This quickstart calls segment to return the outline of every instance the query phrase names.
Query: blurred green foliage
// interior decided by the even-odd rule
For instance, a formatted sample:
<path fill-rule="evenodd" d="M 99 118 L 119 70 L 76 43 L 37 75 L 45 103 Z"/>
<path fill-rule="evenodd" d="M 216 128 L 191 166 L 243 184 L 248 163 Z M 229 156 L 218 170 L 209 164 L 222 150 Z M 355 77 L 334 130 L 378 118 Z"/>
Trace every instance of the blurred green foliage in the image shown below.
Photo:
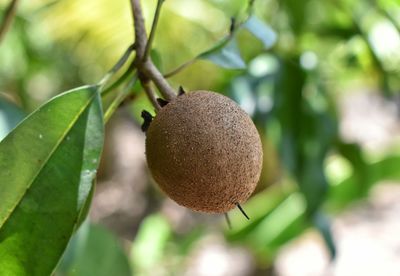
<path fill-rule="evenodd" d="M 205 89 L 218 91 L 236 100 L 253 118 L 264 141 L 264 169 L 257 192 L 244 207 L 252 220 L 247 223 L 237 211 L 231 214 L 233 229 L 225 232 L 228 242 L 250 248 L 262 267 L 270 265 L 281 246 L 311 227 L 317 227 L 333 257 L 335 253 L 334 242 L 329 229 L 329 216 L 346 208 L 349 204 L 366 196 L 372 186 L 382 180 L 399 180 L 400 153 L 398 148 L 391 148 L 384 154 L 376 154 L 351 141 L 345 141 L 339 134 L 338 101 L 346 92 L 359 87 L 379 91 L 389 101 L 395 101 L 400 87 L 400 6 L 397 0 L 358 1 L 354 0 L 329 1 L 263 0 L 254 1 L 254 15 L 229 38 L 229 30 L 232 16 L 240 23 L 247 17 L 248 1 L 186 0 L 170 0 L 165 3 L 156 37 L 154 54 L 162 71 L 166 73 L 197 56 L 198 61 L 170 79 L 175 88 L 181 85 L 188 90 Z M 24 2 L 5 41 L 0 45 L 0 91 L 18 103 L 23 110 L 29 112 L 59 91 L 86 83 L 96 83 L 131 43 L 132 32 L 128 1 L 123 0 L 107 1 L 43 1 Z M 73 240 L 60 269 L 61 275 L 89 275 L 85 269 L 100 269 L 95 265 L 110 254 L 115 263 L 105 268 L 103 275 L 127 275 L 129 269 L 143 275 L 155 268 L 179 272 L 179 265 L 206 231 L 196 228 L 178 236 L 161 214 L 156 213 L 145 218 L 131 247 L 130 263 L 113 237 L 99 226 L 84 226 Z M 133 116 L 139 120 L 141 109 L 152 109 L 144 93 L 139 93 L 131 107 Z M 0 98 L 0 114 L 18 120 L 23 113 L 5 105 Z M 143 1 L 146 19 L 151 19 L 156 1 Z M 82 256 L 71 261 L 71 251 Z M 2 0 L 0 6 L 0 12 L 8 1 Z M 73 261 L 76 271 L 69 270 Z M 6 125 L 0 121 L 0 130 Z M 147 20 L 148 28 L 152 20 Z"/>
<path fill-rule="evenodd" d="M 98 225 L 93 225 L 87 222 L 85 222 L 70 242 L 62 260 L 57 269 L 56 275 L 74 275 L 78 276 L 83 275 L 113 275 L 128 276 L 132 274 L 128 258 L 116 237 Z"/>

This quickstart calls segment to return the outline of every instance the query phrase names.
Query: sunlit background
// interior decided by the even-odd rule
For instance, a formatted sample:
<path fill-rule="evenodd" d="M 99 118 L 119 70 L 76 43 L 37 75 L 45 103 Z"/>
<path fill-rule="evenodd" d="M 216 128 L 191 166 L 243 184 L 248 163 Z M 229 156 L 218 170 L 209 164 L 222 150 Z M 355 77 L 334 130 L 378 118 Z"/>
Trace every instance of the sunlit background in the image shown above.
<path fill-rule="evenodd" d="M 137 85 L 135 101 L 119 110 L 107 126 L 106 142 L 96 190 L 88 220 L 75 235 L 55 275 L 195 275 L 213 276 L 280 275 L 285 276 L 318 275 L 400 275 L 400 3 L 396 0 L 328 0 L 255 0 L 254 16 L 263 22 L 262 39 L 244 28 L 236 34 L 237 49 L 235 58 L 241 57 L 246 66 L 239 70 L 210 58 L 199 60 L 169 80 L 175 88 L 182 86 L 187 90 L 206 89 L 220 92 L 234 99 L 254 119 L 263 141 L 264 155 L 263 172 L 255 194 L 243 207 L 251 218 L 248 222 L 238 210 L 231 211 L 232 229 L 228 229 L 223 216 L 196 213 L 179 206 L 162 194 L 147 172 L 144 151 L 145 136 L 140 129 L 142 109 L 153 110 L 144 94 Z M 56 1 L 32 0 L 22 1 L 10 31 L 0 45 L 0 140 L 21 119 L 51 97 L 63 91 L 85 84 L 97 83 L 133 41 L 133 28 L 128 0 L 60 0 Z M 248 0 L 167 0 L 164 4 L 152 54 L 155 62 L 162 72 L 166 73 L 210 48 L 228 33 L 231 19 L 245 20 Z M 147 28 L 151 26 L 156 0 L 143 0 Z M 9 1 L 0 0 L 0 19 Z"/>

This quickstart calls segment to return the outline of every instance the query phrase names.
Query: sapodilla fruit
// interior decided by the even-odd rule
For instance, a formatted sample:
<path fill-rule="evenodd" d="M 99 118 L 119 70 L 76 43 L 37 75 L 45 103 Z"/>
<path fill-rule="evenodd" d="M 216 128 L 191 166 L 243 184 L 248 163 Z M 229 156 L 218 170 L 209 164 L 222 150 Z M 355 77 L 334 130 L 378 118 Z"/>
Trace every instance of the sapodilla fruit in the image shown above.
<path fill-rule="evenodd" d="M 259 135 L 251 119 L 234 101 L 220 94 L 208 91 L 194 91 L 175 98 L 160 110 L 151 123 L 147 131 L 146 146 L 146 155 L 149 168 L 153 177 L 163 191 L 172 199 L 179 204 L 196 211 L 211 213 L 224 213 L 247 200 L 254 190 L 259 179 L 262 166 L 262 147 Z"/>

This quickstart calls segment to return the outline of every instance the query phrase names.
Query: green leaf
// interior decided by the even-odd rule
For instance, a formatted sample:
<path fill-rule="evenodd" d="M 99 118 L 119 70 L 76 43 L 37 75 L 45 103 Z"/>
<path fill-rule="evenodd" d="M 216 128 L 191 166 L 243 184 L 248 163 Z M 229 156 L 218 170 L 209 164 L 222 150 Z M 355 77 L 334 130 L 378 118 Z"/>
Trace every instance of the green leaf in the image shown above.
<path fill-rule="evenodd" d="M 306 12 L 310 2 L 310 0 L 299 1 L 297 0 L 286 0 L 282 1 L 282 7 L 284 8 L 289 20 L 291 26 L 296 35 L 299 35 L 303 29 L 305 24 L 309 22 Z"/>
<path fill-rule="evenodd" d="M 250 222 L 243 218 L 242 213 L 237 210 L 232 210 L 229 214 L 231 221 L 232 225 L 232 229 L 228 229 L 226 233 L 227 239 L 231 241 L 240 240 L 251 232 L 262 220 L 272 212 L 284 201 L 290 196 L 294 189 L 294 187 L 287 188 L 291 185 L 288 182 L 285 187 L 286 188 L 281 187 L 285 185 L 277 185 L 263 191 L 250 198 L 248 202 L 245 203 L 243 207 L 246 211 L 246 212 L 250 217 Z"/>
<path fill-rule="evenodd" d="M 282 200 L 282 193 L 279 200 L 275 202 L 266 210 L 264 210 L 265 214 L 263 217 L 256 216 L 255 221 L 251 215 L 250 225 L 252 226 L 246 229 L 242 228 L 239 232 L 234 230 L 236 232 L 227 235 L 228 240 L 238 242 L 245 243 L 247 247 L 250 247 L 256 255 L 262 258 L 263 262 L 267 261 L 268 262 L 273 260 L 272 256 L 275 255 L 279 248 L 288 241 L 303 232 L 309 225 L 306 215 L 306 203 L 302 194 L 298 192 L 292 192 L 285 195 L 285 196 Z M 250 214 L 253 208 L 249 208 L 245 210 Z M 270 202 L 265 201 L 264 204 L 270 204 Z M 233 223 L 233 229 L 237 226 Z M 262 206 L 263 205 L 259 205 L 261 210 Z"/>
<path fill-rule="evenodd" d="M 327 248 L 330 254 L 330 256 L 333 260 L 336 256 L 336 248 L 332 233 L 330 220 L 327 216 L 322 213 L 317 213 L 314 218 L 314 224 L 321 234 L 325 242 Z"/>
<path fill-rule="evenodd" d="M 92 183 L 98 165 L 103 143 L 103 125 L 101 103 L 97 88 L 93 86 L 86 86 L 59 95 L 41 107 L 29 116 L 0 143 L 0 200 L 1 204 L 0 215 L 0 275 L 47 275 L 51 274 L 63 252 L 78 222 L 81 211 L 84 206 L 92 188 Z"/>
<path fill-rule="evenodd" d="M 153 215 L 146 218 L 141 225 L 135 240 L 132 245 L 131 258 L 136 270 L 143 272 L 147 271 L 146 275 L 151 274 L 149 270 L 153 267 L 162 259 L 167 242 L 171 234 L 171 230 L 167 220 L 163 216 L 159 215 Z"/>
<path fill-rule="evenodd" d="M 275 44 L 277 40 L 277 36 L 275 32 L 265 23 L 256 17 L 252 16 L 245 22 L 244 27 L 245 28 L 263 43 L 266 49 L 270 48 Z"/>
<path fill-rule="evenodd" d="M 299 183 L 299 187 L 305 198 L 307 203 L 308 214 L 312 214 L 317 211 L 325 199 L 325 196 L 329 188 L 324 172 L 323 162 L 323 158 L 312 156 L 308 158 L 312 159 L 303 161 L 302 169 L 303 169 Z"/>
<path fill-rule="evenodd" d="M 399 181 L 400 179 L 400 156 L 398 155 L 392 155 L 384 158 L 385 159 L 380 160 L 368 165 L 368 169 L 370 172 L 371 179 L 370 182 L 372 183 L 376 183 L 380 181 L 388 180 L 395 181 Z"/>
<path fill-rule="evenodd" d="M 25 113 L 18 107 L 4 98 L 0 97 L 0 142 L 21 120 L 25 117 Z"/>
<path fill-rule="evenodd" d="M 246 68 L 246 65 L 242 58 L 235 39 L 229 40 L 228 39 L 222 41 L 214 47 L 208 51 L 200 55 L 199 58 L 209 60 L 215 64 L 220 66 L 224 68 L 233 69 L 242 69 Z"/>
<path fill-rule="evenodd" d="M 351 162 L 351 174 L 339 181 L 335 181 L 331 180 L 331 185 L 328 202 L 329 209 L 337 211 L 344 208 L 349 204 L 368 195 L 369 190 L 376 184 L 382 181 L 400 181 L 400 173 L 398 168 L 400 167 L 400 157 L 396 155 L 388 156 L 378 161 L 374 161 L 373 163 L 368 163 L 363 157 L 358 146 L 351 144 L 343 144 L 341 146 L 346 145 L 345 149 L 340 147 L 341 153 L 346 153 L 345 157 Z"/>
<path fill-rule="evenodd" d="M 132 275 L 129 260 L 119 242 L 110 232 L 100 226 L 87 223 L 84 223 L 77 233 L 75 234 L 66 251 L 57 270 L 57 275 L 65 275 L 84 276 L 88 275 L 105 276 L 111 275 L 126 276 Z"/>
<path fill-rule="evenodd" d="M 86 200 L 82 208 L 81 209 L 79 216 L 75 225 L 75 231 L 79 229 L 80 227 L 85 221 L 87 217 L 90 210 L 91 205 L 94 195 L 96 183 L 96 178 L 94 178 L 93 181 L 92 185 Z"/>
<path fill-rule="evenodd" d="M 250 232 L 247 238 L 253 247 L 260 250 L 265 247 L 277 248 L 289 240 L 303 231 L 305 227 L 305 220 L 306 204 L 303 197 L 300 193 L 294 193 L 288 197 L 281 203 L 262 220 L 252 232 Z"/>

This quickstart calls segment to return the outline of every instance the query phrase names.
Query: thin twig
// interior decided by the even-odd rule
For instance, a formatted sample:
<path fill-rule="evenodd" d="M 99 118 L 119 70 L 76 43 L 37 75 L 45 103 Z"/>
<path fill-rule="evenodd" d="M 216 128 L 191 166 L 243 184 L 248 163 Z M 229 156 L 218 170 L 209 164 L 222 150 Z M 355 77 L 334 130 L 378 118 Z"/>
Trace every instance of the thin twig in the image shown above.
<path fill-rule="evenodd" d="M 8 30 L 15 15 L 16 10 L 17 8 L 18 0 L 11 0 L 11 1 L 5 11 L 4 15 L 3 20 L 0 26 L 0 44 L 1 42 Z"/>
<path fill-rule="evenodd" d="M 112 68 L 109 72 L 112 73 L 116 73 L 125 63 L 128 59 L 131 54 L 135 49 L 136 47 L 135 42 L 128 47 L 123 55 L 119 60 Z"/>
<path fill-rule="evenodd" d="M 131 54 L 135 49 L 135 44 L 133 44 L 129 46 L 121 57 L 117 62 L 107 73 L 100 81 L 99 84 L 101 87 L 105 86 L 105 85 L 108 81 L 126 62 L 130 56 Z"/>
<path fill-rule="evenodd" d="M 118 108 L 120 105 L 127 97 L 131 92 L 132 88 L 137 80 L 137 75 L 135 75 L 132 79 L 123 89 L 116 97 L 108 107 L 104 113 L 104 122 L 107 123 L 111 117 Z"/>
<path fill-rule="evenodd" d="M 199 54 L 190 60 L 180 65 L 176 68 L 169 72 L 163 75 L 166 79 L 167 78 L 171 77 L 176 74 L 177 74 L 200 59 L 201 57 L 205 56 L 210 53 L 211 53 L 217 48 L 221 45 L 226 44 L 234 37 L 234 34 L 237 28 L 232 26 L 234 25 L 230 25 L 230 29 L 228 34 L 211 47 L 204 51 Z"/>
<path fill-rule="evenodd" d="M 165 78 L 169 78 L 183 70 L 194 63 L 198 60 L 198 59 L 197 55 L 196 57 L 188 61 L 187 61 L 179 66 L 173 70 L 165 74 L 164 75 Z"/>
<path fill-rule="evenodd" d="M 132 73 L 133 72 L 131 66 L 124 72 L 124 74 L 120 77 L 113 83 L 110 86 L 106 87 L 103 86 L 101 89 L 101 93 L 102 97 L 106 96 L 107 94 L 115 89 L 125 81 Z"/>
<path fill-rule="evenodd" d="M 163 5 L 164 0 L 158 0 L 157 3 L 156 9 L 152 25 L 148 41 L 147 42 L 143 58 L 144 61 L 147 60 L 151 50 L 152 44 L 154 39 L 157 26 L 160 15 L 161 9 L 162 3 Z"/>
<path fill-rule="evenodd" d="M 142 81 L 141 83 L 143 88 L 145 91 L 147 96 L 154 107 L 157 113 L 161 108 L 161 107 L 158 102 L 156 94 L 151 85 L 150 81 Z"/>
<path fill-rule="evenodd" d="M 249 20 L 253 12 L 253 7 L 255 0 L 250 0 L 248 4 L 247 11 L 247 16 L 244 20 L 237 24 L 236 23 L 236 18 L 231 18 L 231 23 L 229 27 L 229 31 L 228 34 L 216 43 L 216 45 L 227 44 L 230 40 L 234 38 L 235 33 Z M 194 63 L 200 58 L 208 53 L 213 51 L 215 47 L 215 45 L 202 52 L 190 60 L 180 65 L 176 68 L 165 74 L 164 75 L 165 78 L 169 78 L 177 74 L 188 67 Z"/>

